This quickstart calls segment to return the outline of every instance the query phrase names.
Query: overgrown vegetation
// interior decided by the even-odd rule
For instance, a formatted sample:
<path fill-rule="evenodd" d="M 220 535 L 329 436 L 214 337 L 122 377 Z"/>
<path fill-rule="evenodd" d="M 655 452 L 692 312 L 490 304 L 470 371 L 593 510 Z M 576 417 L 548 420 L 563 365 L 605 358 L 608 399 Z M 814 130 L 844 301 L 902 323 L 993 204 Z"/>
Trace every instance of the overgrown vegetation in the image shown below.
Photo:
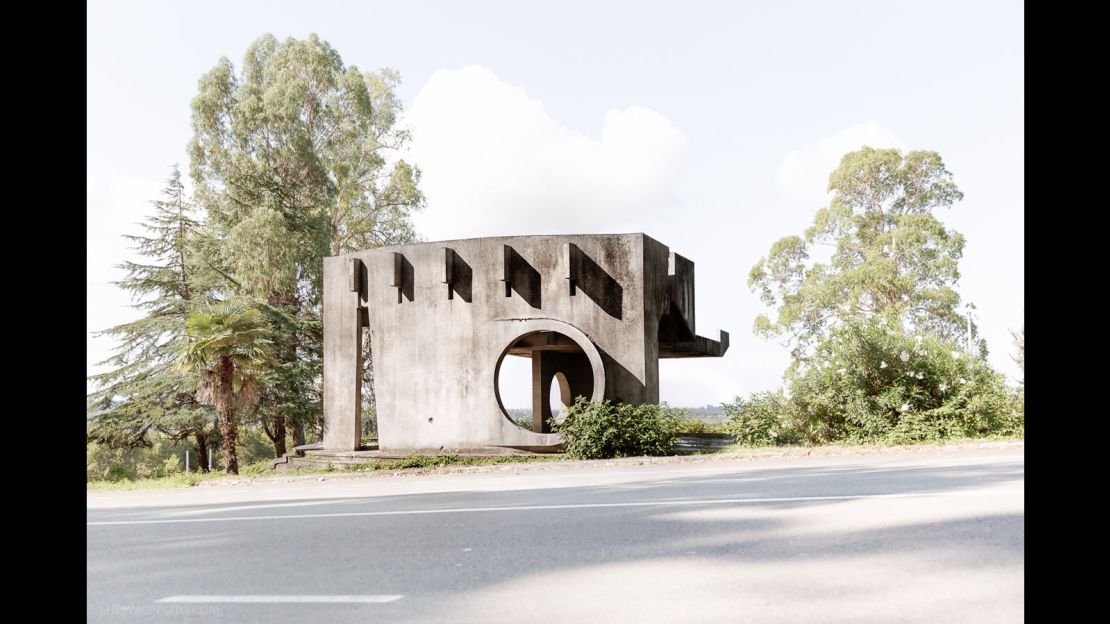
<path fill-rule="evenodd" d="M 671 455 L 674 441 L 681 431 L 683 411 L 663 405 L 646 404 L 637 406 L 607 401 L 591 402 L 584 397 L 579 397 L 567 410 L 562 423 L 552 422 L 553 430 L 563 434 L 567 457 L 578 459 L 592 459 L 650 455 Z"/>
<path fill-rule="evenodd" d="M 782 390 L 756 393 L 746 400 L 738 396 L 733 403 L 722 405 L 730 418 L 725 426 L 727 430 L 735 439 L 738 444 L 745 446 L 765 446 L 779 444 L 789 444 L 797 441 L 797 436 L 785 424 L 789 420 L 783 417 L 787 412 L 787 400 Z"/>
<path fill-rule="evenodd" d="M 687 412 L 688 408 L 682 408 L 682 416 L 679 421 L 678 431 L 678 435 L 720 434 L 727 434 L 731 433 L 727 422 L 718 420 L 710 421 L 697 418 L 690 418 Z"/>
<path fill-rule="evenodd" d="M 193 445 L 187 440 L 177 440 L 157 434 L 149 436 L 150 446 L 132 447 L 120 447 L 97 442 L 88 442 L 86 447 L 87 467 L 87 483 L 143 480 L 184 476 L 185 451 L 189 451 L 190 470 L 189 475 L 195 476 L 197 472 L 207 472 L 207 453 L 198 456 Z M 267 467 L 274 454 L 271 441 L 256 427 L 239 429 L 237 448 L 239 461 L 244 466 L 257 465 L 264 462 Z M 213 467 L 217 473 L 227 464 L 222 442 L 217 432 L 211 443 Z"/>
<path fill-rule="evenodd" d="M 991 368 L 982 357 L 966 352 L 958 344 L 932 335 L 906 335 L 895 322 L 880 317 L 842 324 L 820 343 L 811 360 L 788 373 L 786 391 L 760 393 L 726 406 L 733 415 L 730 425 L 739 442 L 751 445 L 802 443 L 819 444 L 835 442 L 900 444 L 994 435 L 1016 436 L 1024 434 L 1024 410 L 1016 392 L 1006 386 L 1002 375 Z"/>

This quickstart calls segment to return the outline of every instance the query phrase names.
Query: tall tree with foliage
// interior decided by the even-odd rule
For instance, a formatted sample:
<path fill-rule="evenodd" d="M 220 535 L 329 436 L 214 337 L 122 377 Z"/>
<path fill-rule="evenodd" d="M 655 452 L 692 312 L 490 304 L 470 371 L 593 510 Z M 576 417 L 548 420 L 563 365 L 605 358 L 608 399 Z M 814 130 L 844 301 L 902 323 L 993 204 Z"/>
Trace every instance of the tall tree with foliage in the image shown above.
<path fill-rule="evenodd" d="M 410 215 L 425 203 L 418 186 L 421 171 L 398 157 L 410 134 L 396 125 L 401 106 L 393 91 L 400 79 L 395 71 L 365 72 L 344 64 L 337 51 L 314 34 L 306 40 L 287 39 L 281 42 L 267 34 L 253 43 L 245 55 L 240 74 L 225 57 L 200 79 L 199 92 L 192 103 L 191 175 L 196 184 L 198 201 L 207 209 L 220 265 L 237 292 L 265 301 L 279 365 L 263 390 L 264 399 L 258 411 L 279 455 L 284 452 L 286 427 L 320 420 L 318 389 L 320 341 L 319 314 L 322 283 L 322 257 L 380 245 L 415 241 Z"/>
<path fill-rule="evenodd" d="M 271 364 L 272 343 L 269 338 L 271 334 L 264 317 L 256 308 L 243 301 L 224 301 L 204 305 L 197 309 L 186 321 L 188 341 L 179 348 L 178 370 L 196 375 L 199 379 L 195 396 L 199 402 L 214 406 L 220 414 L 220 426 L 225 448 L 227 474 L 238 474 L 237 429 L 235 409 L 254 406 L 258 399 L 258 378 Z"/>
<path fill-rule="evenodd" d="M 958 310 L 960 298 L 956 290 L 964 244 L 963 235 L 945 227 L 933 212 L 939 208 L 948 208 L 963 197 L 938 153 L 930 151 L 912 151 L 904 155 L 898 150 L 865 147 L 845 155 L 837 169 L 830 175 L 828 190 L 834 194 L 829 206 L 818 211 L 813 223 L 802 236 L 792 235 L 778 240 L 750 271 L 749 285 L 769 307 L 777 308 L 773 318 L 761 314 L 755 321 L 756 334 L 771 338 L 785 338 L 796 360 L 804 360 L 818 340 L 834 326 L 847 319 L 883 316 L 897 321 L 907 331 L 927 332 L 948 340 L 957 339 L 967 330 Z"/>
<path fill-rule="evenodd" d="M 88 439 L 117 448 L 150 447 L 150 433 L 156 431 L 177 440 L 192 437 L 198 458 L 203 458 L 213 435 L 214 414 L 195 401 L 197 379 L 194 374 L 175 370 L 173 365 L 185 333 L 185 319 L 211 286 L 205 279 L 206 272 L 196 266 L 191 249 L 201 224 L 192 217 L 193 208 L 186 196 L 178 169 L 175 165 L 162 193 L 164 199 L 153 201 L 154 212 L 143 224 L 146 235 L 125 236 L 145 260 L 120 264 L 126 276 L 115 284 L 131 293 L 136 308 L 144 312 L 143 318 L 101 331 L 95 335 L 115 337 L 117 345 L 114 355 L 99 364 L 111 367 L 109 371 L 90 377 L 98 388 L 90 397 L 90 409 L 96 413 L 89 421 Z"/>
<path fill-rule="evenodd" d="M 751 269 L 749 285 L 775 312 L 774 320 L 762 314 L 754 324 L 758 335 L 783 338 L 794 348 L 784 391 L 758 394 L 728 406 L 734 434 L 753 443 L 794 442 L 817 444 L 840 440 L 910 442 L 992 434 L 1023 435 L 1024 417 L 1000 376 L 984 359 L 967 352 L 965 319 L 959 315 L 958 263 L 963 251 L 964 237 L 943 225 L 933 212 L 963 198 L 937 152 L 864 148 L 846 155 L 829 179 L 831 205 L 820 210 L 803 236 L 787 236 Z M 985 342 L 979 341 L 980 356 L 986 356 Z"/>

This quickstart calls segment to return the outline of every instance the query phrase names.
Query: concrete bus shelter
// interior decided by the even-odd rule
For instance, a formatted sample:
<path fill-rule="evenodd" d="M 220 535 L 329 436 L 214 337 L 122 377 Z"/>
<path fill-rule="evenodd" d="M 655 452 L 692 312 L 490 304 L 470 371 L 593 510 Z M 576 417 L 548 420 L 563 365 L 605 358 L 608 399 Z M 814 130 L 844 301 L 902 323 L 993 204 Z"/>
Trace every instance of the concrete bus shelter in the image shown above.
<path fill-rule="evenodd" d="M 325 424 L 323 450 L 352 451 L 360 449 L 364 330 L 370 332 L 380 451 L 473 450 L 494 447 L 538 451 L 556 451 L 562 438 L 549 430 L 551 385 L 558 384 L 561 403 L 570 404 L 576 396 L 638 404 L 659 402 L 658 358 L 719 357 L 728 349 L 728 332 L 721 331 L 716 341 L 695 333 L 694 264 L 647 235 L 619 234 L 495 237 L 392 246 L 324 258 L 324 329 L 323 393 Z M 531 358 L 533 426 L 530 431 L 511 420 L 502 403 L 498 382 L 500 369 L 506 357 Z"/>

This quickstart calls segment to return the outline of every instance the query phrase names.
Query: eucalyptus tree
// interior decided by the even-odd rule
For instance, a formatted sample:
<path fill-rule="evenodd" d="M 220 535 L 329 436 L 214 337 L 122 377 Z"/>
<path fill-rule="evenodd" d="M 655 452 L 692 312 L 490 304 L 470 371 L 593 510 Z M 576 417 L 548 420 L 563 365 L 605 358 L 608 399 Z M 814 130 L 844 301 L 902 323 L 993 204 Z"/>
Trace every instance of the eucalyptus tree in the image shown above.
<path fill-rule="evenodd" d="M 344 63 L 336 50 L 313 34 L 306 41 L 290 38 L 280 42 L 270 34 L 257 39 L 247 50 L 239 73 L 226 57 L 200 79 L 198 93 L 192 102 L 191 175 L 195 183 L 197 200 L 207 211 L 214 241 L 212 262 L 219 264 L 232 290 L 262 300 L 272 329 L 278 367 L 265 386 L 258 412 L 279 456 L 285 450 L 285 427 L 292 422 L 295 431 L 319 419 L 320 329 L 322 257 L 374 246 L 415 241 L 410 215 L 425 204 L 419 188 L 420 170 L 399 157 L 411 135 L 397 124 L 401 106 L 394 92 L 400 77 L 390 69 L 367 73 Z"/>
<path fill-rule="evenodd" d="M 220 427 L 226 454 L 226 473 L 238 475 L 236 408 L 249 408 L 258 401 L 258 379 L 272 364 L 271 355 L 273 346 L 269 338 L 271 333 L 262 314 L 249 303 L 237 299 L 206 304 L 192 313 L 186 322 L 187 340 L 179 349 L 178 370 L 198 376 L 196 399 L 202 403 L 214 406 L 220 415 Z"/>
<path fill-rule="evenodd" d="M 125 235 L 143 260 L 122 263 L 125 277 L 114 284 L 131 293 L 135 308 L 145 313 L 141 318 L 106 329 L 95 334 L 117 339 L 113 355 L 99 364 L 110 367 L 107 371 L 90 377 L 97 388 L 90 396 L 90 410 L 94 413 L 88 423 L 88 439 L 115 447 L 151 446 L 150 433 L 157 432 L 175 439 L 193 438 L 197 457 L 204 457 L 214 434 L 214 414 L 196 402 L 195 395 L 197 379 L 193 374 L 175 370 L 173 364 L 184 337 L 186 317 L 212 286 L 207 271 L 197 265 L 193 250 L 201 225 L 193 216 L 194 210 L 186 195 L 178 168 L 174 166 L 162 192 L 163 199 L 153 201 L 154 211 L 142 225 L 147 235 Z"/>
<path fill-rule="evenodd" d="M 754 325 L 758 335 L 785 339 L 793 348 L 784 391 L 754 395 L 747 402 L 739 398 L 732 408 L 734 431 L 763 441 L 825 443 L 839 440 L 901 443 L 995 434 L 1023 435 L 1024 411 L 986 360 L 986 342 L 978 341 L 979 357 L 972 357 L 965 339 L 974 326 L 960 315 L 960 297 L 956 290 L 964 236 L 944 226 L 933 211 L 952 206 L 963 197 L 937 152 L 865 148 L 846 154 L 829 179 L 830 205 L 819 210 L 805 234 L 782 237 L 750 271 L 749 285 L 774 312 L 774 318 L 761 314 Z"/>
<path fill-rule="evenodd" d="M 769 306 L 775 308 L 774 318 L 761 314 L 755 321 L 756 334 L 770 338 L 784 338 L 791 347 L 796 362 L 805 360 L 830 329 L 845 320 L 881 316 L 899 324 L 905 332 L 926 332 L 951 341 L 964 335 L 966 325 L 959 312 L 958 263 L 964 250 L 964 236 L 945 226 L 933 213 L 939 208 L 949 208 L 963 197 L 938 153 L 930 151 L 911 151 L 904 155 L 899 150 L 866 148 L 846 154 L 830 176 L 828 189 L 833 195 L 830 205 L 818 211 L 812 225 L 801 235 L 782 237 L 751 270 L 748 285 Z"/>

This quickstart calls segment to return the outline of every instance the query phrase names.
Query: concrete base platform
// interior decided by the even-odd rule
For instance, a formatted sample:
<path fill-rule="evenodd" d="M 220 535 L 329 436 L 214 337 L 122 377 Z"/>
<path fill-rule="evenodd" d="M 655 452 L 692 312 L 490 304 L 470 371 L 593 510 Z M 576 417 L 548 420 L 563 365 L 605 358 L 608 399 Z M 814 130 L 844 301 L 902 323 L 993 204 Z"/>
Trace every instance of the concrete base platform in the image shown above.
<path fill-rule="evenodd" d="M 527 449 L 491 446 L 463 449 L 414 449 L 383 451 L 374 446 L 364 447 L 357 451 L 324 450 L 319 443 L 295 447 L 292 452 L 272 461 L 271 468 L 277 470 L 287 470 L 293 468 L 312 468 L 341 467 L 372 463 L 377 461 L 404 459 L 413 456 L 440 457 L 447 456 L 492 457 L 549 455 L 554 451 L 549 447 Z M 682 435 L 675 440 L 673 448 L 675 454 L 687 454 L 719 451 L 736 442 L 729 434 L 702 433 Z"/>
<path fill-rule="evenodd" d="M 485 457 L 527 456 L 550 454 L 550 449 L 546 453 L 511 448 L 495 447 L 488 447 L 461 449 L 412 449 L 385 451 L 379 449 L 375 446 L 364 447 L 357 451 L 324 450 L 317 444 L 298 446 L 282 457 L 272 461 L 271 467 L 276 470 L 287 470 L 293 468 L 324 468 L 328 466 L 341 467 L 372 463 L 384 460 L 394 460 L 403 459 L 413 456 L 437 457 L 450 456 Z"/>

